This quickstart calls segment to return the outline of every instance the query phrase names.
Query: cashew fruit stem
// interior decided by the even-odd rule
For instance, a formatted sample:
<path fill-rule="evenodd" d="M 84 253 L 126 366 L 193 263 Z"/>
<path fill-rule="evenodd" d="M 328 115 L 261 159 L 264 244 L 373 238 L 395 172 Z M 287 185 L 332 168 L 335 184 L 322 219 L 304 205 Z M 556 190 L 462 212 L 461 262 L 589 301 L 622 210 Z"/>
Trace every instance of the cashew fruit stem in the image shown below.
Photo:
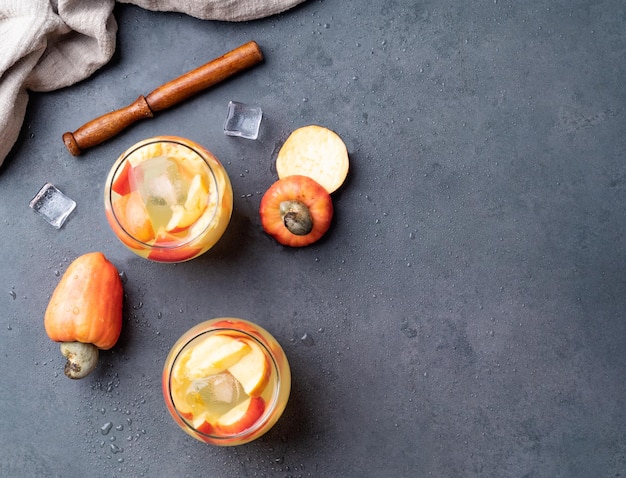
<path fill-rule="evenodd" d="M 99 355 L 98 348 L 92 344 L 77 342 L 63 342 L 60 346 L 61 354 L 68 359 L 64 368 L 65 375 L 72 379 L 79 379 L 83 378 L 93 371 L 97 364 Z"/>
<path fill-rule="evenodd" d="M 280 203 L 279 210 L 285 226 L 292 234 L 301 236 L 309 234 L 313 228 L 313 219 L 309 209 L 303 202 L 295 200 L 288 200 Z"/>

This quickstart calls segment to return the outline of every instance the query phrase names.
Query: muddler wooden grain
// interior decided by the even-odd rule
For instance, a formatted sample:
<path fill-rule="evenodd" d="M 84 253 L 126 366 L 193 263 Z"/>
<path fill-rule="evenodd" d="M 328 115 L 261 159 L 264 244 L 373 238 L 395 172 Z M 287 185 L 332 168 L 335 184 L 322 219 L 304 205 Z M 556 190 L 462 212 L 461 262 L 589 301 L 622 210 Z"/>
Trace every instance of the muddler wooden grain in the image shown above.
<path fill-rule="evenodd" d="M 219 57 L 159 87 L 147 95 L 141 96 L 130 105 L 99 117 L 85 124 L 72 133 L 68 132 L 63 135 L 63 141 L 72 155 L 77 156 L 84 150 L 110 139 L 135 122 L 142 119 L 154 117 L 154 113 L 171 107 L 207 88 L 262 61 L 263 54 L 256 42 L 250 41 Z"/>

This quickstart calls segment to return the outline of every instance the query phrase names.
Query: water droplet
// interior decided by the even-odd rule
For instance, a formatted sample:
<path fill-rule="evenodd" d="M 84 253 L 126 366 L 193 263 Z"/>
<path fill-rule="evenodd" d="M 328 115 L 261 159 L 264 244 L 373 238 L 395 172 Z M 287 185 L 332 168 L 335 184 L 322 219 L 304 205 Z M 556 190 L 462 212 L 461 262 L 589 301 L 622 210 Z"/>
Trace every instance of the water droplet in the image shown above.
<path fill-rule="evenodd" d="M 124 427 L 122 424 L 117 425 L 115 428 L 117 431 L 123 431 Z"/>
<path fill-rule="evenodd" d="M 102 426 L 100 430 L 103 435 L 107 435 L 111 429 L 112 428 L 112 424 L 111 422 L 107 422 Z"/>
<path fill-rule="evenodd" d="M 401 328 L 401 330 L 405 336 L 409 338 L 413 338 L 417 336 L 418 333 L 416 329 L 412 327 L 409 327 L 408 324 L 404 324 Z"/>
<path fill-rule="evenodd" d="M 12 290 L 8 292 L 10 293 L 9 294 L 14 301 L 16 298 L 16 292 Z"/>
<path fill-rule="evenodd" d="M 121 279 L 122 284 L 126 284 L 128 279 L 127 274 L 123 271 L 119 273 L 120 281 Z"/>
<path fill-rule="evenodd" d="M 116 445 L 112 443 L 110 445 L 111 452 L 115 454 L 123 452 L 123 449 Z"/>
<path fill-rule="evenodd" d="M 314 345 L 314 341 L 312 337 L 307 333 L 304 333 L 300 339 L 303 344 L 307 346 L 312 346 Z"/>

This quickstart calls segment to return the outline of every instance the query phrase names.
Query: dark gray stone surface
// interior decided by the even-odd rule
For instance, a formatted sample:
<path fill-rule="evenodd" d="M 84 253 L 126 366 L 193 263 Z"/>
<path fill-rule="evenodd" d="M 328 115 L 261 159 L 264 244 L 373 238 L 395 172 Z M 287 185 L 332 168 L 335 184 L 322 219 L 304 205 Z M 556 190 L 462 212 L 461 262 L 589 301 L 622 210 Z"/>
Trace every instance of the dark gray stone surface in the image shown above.
<path fill-rule="evenodd" d="M 543 0 L 333 2 L 314 0 L 277 17 L 246 23 L 203 22 L 180 14 L 154 13 L 131 6 L 117 6 L 118 46 L 114 60 L 88 80 L 60 91 L 32 96 L 20 140 L 0 172 L 1 259 L 0 476 L 289 477 L 611 477 L 626 476 L 626 5 L 621 0 L 551 2 Z M 161 368 L 169 348 L 186 329 L 206 318 L 238 315 L 267 327 L 284 346 L 292 367 L 293 389 L 287 411 L 275 427 L 259 441 L 238 448 L 215 448 L 193 440 L 177 428 L 164 407 L 160 387 Z M 224 162 L 235 188 L 235 213 L 225 237 L 213 250 L 191 263 L 161 266 L 131 255 L 112 234 L 103 215 L 102 185 L 113 159 L 134 142 L 159 134 L 182 135 L 206 145 Z M 292 129 L 314 122 L 338 131 L 348 146 L 352 167 L 348 182 L 334 196 L 337 217 L 326 239 L 298 251 L 281 247 L 262 233 L 257 210 L 263 192 L 276 178 L 273 163 L 277 149 Z M 76 383 L 64 378 L 58 346 L 47 339 L 41 321 L 49 297 L 70 260 L 93 249 L 103 251 L 127 277 L 123 336 L 90 377 Z M 61 135 L 104 113 L 121 107 L 165 82 L 253 38 L 263 47 L 265 63 L 75 158 L 63 146 Z M 49 180 L 79 203 L 63 229 L 56 231 L 28 208 L 29 199 Z M 223 136 L 222 127 L 229 99 L 257 105 L 265 111 L 259 140 L 253 141 Z"/>

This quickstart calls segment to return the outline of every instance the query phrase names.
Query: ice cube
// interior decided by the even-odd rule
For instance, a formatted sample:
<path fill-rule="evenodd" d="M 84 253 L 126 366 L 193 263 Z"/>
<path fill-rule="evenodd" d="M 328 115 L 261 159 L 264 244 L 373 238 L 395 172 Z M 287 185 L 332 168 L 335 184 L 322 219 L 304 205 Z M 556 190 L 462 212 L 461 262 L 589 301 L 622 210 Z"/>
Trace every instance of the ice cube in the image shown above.
<path fill-rule="evenodd" d="M 226 121 L 224 125 L 224 133 L 227 135 L 241 137 L 254 140 L 258 138 L 259 129 L 262 116 L 262 112 L 261 108 L 247 105 L 243 103 L 233 101 L 229 101 Z"/>
<path fill-rule="evenodd" d="M 140 189 L 144 202 L 171 206 L 177 204 L 184 203 L 187 196 L 188 183 L 181 174 L 177 163 L 172 159 L 165 156 L 160 156 L 148 159 L 139 164 L 136 168 L 135 174 L 142 178 Z"/>
<path fill-rule="evenodd" d="M 223 413 L 247 398 L 240 383 L 229 372 L 224 372 L 203 378 L 194 380 L 189 387 L 188 394 L 199 397 L 202 403 L 206 407 L 210 407 L 213 412 Z M 192 404 L 195 401 L 191 400 Z"/>
<path fill-rule="evenodd" d="M 46 183 L 29 203 L 30 207 L 39 214 L 50 224 L 57 229 L 61 228 L 64 223 L 76 206 L 76 202 L 64 194 L 51 183 Z"/>

